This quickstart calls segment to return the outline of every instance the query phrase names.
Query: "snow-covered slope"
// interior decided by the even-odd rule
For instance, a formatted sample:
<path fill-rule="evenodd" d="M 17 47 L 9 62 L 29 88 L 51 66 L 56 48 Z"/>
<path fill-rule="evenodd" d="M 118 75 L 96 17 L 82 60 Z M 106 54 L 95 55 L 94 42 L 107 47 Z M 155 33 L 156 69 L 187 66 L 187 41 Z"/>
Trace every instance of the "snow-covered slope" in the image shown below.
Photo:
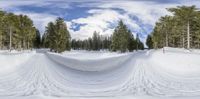
<path fill-rule="evenodd" d="M 16 68 L 17 70 L 17 66 L 20 67 L 20 63 L 21 64 L 25 62 L 35 54 L 35 53 L 34 51 L 30 52 L 23 52 L 23 53 L 15 51 L 10 52 L 6 51 L 2 51 L 1 53 L 0 51 L 0 75 L 14 71 Z"/>
<path fill-rule="evenodd" d="M 77 51 L 67 52 L 61 54 L 47 53 L 44 51 L 38 51 L 38 53 L 24 53 L 12 55 L 0 53 L 0 74 L 3 73 L 0 77 L 0 98 L 4 98 L 6 99 L 20 97 L 20 98 L 31 99 L 62 98 L 104 98 L 125 99 L 123 98 L 132 99 L 172 99 L 177 97 L 189 99 L 194 98 L 199 98 L 200 92 L 200 55 L 197 50 L 193 51 L 189 51 L 184 49 L 166 48 L 164 54 L 162 49 L 146 51 L 140 51 L 132 53 L 120 54 L 121 53 L 98 52 Z M 5 72 L 4 68 L 9 66 L 14 68 L 7 68 L 7 71 L 13 71 L 11 72 Z M 172 97 L 165 97 L 167 96 L 174 96 Z"/>
<path fill-rule="evenodd" d="M 82 71 L 104 71 L 109 69 L 116 68 L 125 64 L 129 61 L 132 56 L 132 54 L 126 54 L 108 53 L 104 53 L 100 52 L 94 53 L 84 52 L 80 51 L 80 52 L 65 53 L 62 55 L 57 54 L 53 53 L 50 53 L 46 54 L 51 60 L 58 63 L 70 68 Z"/>

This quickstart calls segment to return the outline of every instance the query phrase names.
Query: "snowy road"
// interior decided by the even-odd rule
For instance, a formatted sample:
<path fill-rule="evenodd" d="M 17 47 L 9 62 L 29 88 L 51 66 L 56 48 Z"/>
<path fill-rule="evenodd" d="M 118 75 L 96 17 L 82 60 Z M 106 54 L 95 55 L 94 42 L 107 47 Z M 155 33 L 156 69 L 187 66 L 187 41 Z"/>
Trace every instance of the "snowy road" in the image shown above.
<path fill-rule="evenodd" d="M 25 53 L 9 55 L 5 54 L 0 54 L 0 64 L 4 64 L 3 68 L 8 65 L 15 69 L 6 68 L 0 71 L 0 99 L 3 98 L 8 99 L 14 97 L 27 97 L 24 99 L 42 99 L 46 97 L 51 98 L 63 98 L 67 97 L 76 98 L 86 98 L 90 97 L 101 98 L 113 98 L 111 97 L 119 98 L 124 96 L 128 99 L 131 97 L 137 99 L 157 99 L 162 98 L 170 99 L 174 97 L 184 97 L 188 99 L 197 98 L 200 94 L 200 68 L 195 65 L 199 65 L 199 62 L 194 61 L 194 59 L 190 60 L 186 58 L 188 65 L 180 67 L 178 65 L 176 68 L 173 66 L 164 67 L 161 57 L 158 57 L 159 55 L 163 57 L 164 56 L 172 59 L 173 55 L 175 55 L 174 61 L 181 61 L 175 58 L 179 55 L 188 56 L 188 53 L 182 53 L 170 52 L 165 54 L 161 53 L 163 51 L 160 50 L 156 51 L 142 51 L 135 53 L 122 54 L 118 55 L 114 55 L 111 57 L 106 57 L 93 53 L 95 59 L 80 58 L 89 53 L 82 54 L 84 53 L 79 54 L 75 53 L 74 55 L 60 55 L 51 53 L 47 53 L 44 51 L 38 51 L 35 53 Z M 190 62 L 195 67 L 188 67 L 192 69 L 189 71 L 187 66 L 191 66 Z M 194 55 L 187 58 L 195 57 L 198 58 L 200 55 Z M 19 57 L 25 57 L 18 62 L 15 61 L 18 60 L 19 61 Z M 182 68 L 182 71 L 177 71 L 177 68 Z M 10 57 L 9 61 L 6 62 L 6 58 Z M 160 62 L 155 61 L 157 58 Z M 142 96 L 145 98 L 138 97 L 136 96 Z M 15 65 L 10 65 L 13 63 Z M 170 63 L 173 64 L 174 62 Z"/>

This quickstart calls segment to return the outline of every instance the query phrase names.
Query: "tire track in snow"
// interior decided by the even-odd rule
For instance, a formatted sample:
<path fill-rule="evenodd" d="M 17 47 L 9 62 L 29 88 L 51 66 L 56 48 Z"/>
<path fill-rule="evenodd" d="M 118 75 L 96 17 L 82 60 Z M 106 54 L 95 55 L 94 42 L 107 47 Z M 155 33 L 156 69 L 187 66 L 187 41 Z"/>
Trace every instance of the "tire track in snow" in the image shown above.
<path fill-rule="evenodd" d="M 154 65 L 151 61 L 148 61 L 149 53 L 140 52 L 139 53 L 133 54 L 123 66 L 118 66 L 109 71 L 89 72 L 72 69 L 57 63 L 51 60 L 47 55 L 38 53 L 31 58 L 25 63 L 21 64 L 21 66 L 13 72 L 7 75 L 0 75 L 0 96 L 21 96 L 40 95 L 60 97 L 77 96 L 117 96 L 129 94 L 143 95 L 144 94 L 158 96 L 195 96 L 200 95 L 200 78 L 191 78 L 189 79 L 168 73 L 164 71 L 159 71 Z"/>

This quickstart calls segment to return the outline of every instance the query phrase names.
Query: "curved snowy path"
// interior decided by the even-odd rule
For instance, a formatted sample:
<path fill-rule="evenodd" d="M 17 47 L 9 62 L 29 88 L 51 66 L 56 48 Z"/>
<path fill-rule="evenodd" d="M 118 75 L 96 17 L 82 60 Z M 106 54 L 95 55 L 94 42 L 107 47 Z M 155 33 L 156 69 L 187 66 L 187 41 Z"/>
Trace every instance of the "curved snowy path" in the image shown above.
<path fill-rule="evenodd" d="M 200 75 L 196 75 L 191 77 L 187 77 L 187 75 L 177 75 L 164 70 L 158 68 L 157 64 L 149 60 L 151 56 L 150 52 L 141 51 L 136 53 L 126 55 L 127 58 L 123 60 L 119 66 L 115 66 L 114 61 L 110 61 L 113 66 L 107 69 L 104 69 L 100 71 L 84 71 L 84 69 L 75 69 L 62 63 L 60 63 L 54 59 L 47 53 L 37 53 L 32 56 L 13 71 L 6 74 L 0 75 L 0 96 L 26 96 L 39 95 L 60 97 L 73 96 L 114 96 L 131 95 L 129 94 L 137 95 L 139 94 L 161 96 L 196 96 L 200 95 Z M 125 56 L 118 56 L 119 58 Z"/>

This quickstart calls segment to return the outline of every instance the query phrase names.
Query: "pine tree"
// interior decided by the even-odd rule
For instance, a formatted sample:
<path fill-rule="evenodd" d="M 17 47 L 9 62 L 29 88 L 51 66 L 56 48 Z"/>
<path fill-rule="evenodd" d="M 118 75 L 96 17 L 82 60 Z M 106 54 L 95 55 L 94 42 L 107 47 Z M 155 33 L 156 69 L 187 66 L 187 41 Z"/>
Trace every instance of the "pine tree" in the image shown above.
<path fill-rule="evenodd" d="M 41 44 L 41 38 L 39 30 L 36 30 L 36 37 L 34 43 L 34 47 L 36 48 L 40 48 Z"/>
<path fill-rule="evenodd" d="M 138 35 L 137 34 L 136 41 L 133 36 L 133 35 L 129 29 L 127 27 L 122 21 L 123 20 L 120 20 L 117 27 L 116 27 L 112 36 L 112 38 L 111 47 L 112 51 L 119 51 L 121 52 L 132 51 L 136 49 L 144 49 L 144 45 L 143 44 L 139 39 Z"/>
<path fill-rule="evenodd" d="M 67 27 L 63 19 L 61 18 L 57 18 L 55 22 L 56 23 L 50 22 L 49 22 L 47 27 L 46 28 L 46 32 L 43 39 L 44 44 L 48 49 L 49 47 L 51 51 L 58 52 L 58 53 L 62 52 L 66 50 L 70 50 L 71 49 L 71 45 L 70 42 L 71 38 L 68 29 L 67 31 Z"/>
<path fill-rule="evenodd" d="M 129 42 L 128 49 L 130 52 L 134 50 L 135 48 L 136 50 L 136 42 L 133 35 L 130 30 L 128 31 L 129 35 Z"/>
<path fill-rule="evenodd" d="M 0 11 L 0 48 L 3 49 L 16 49 L 21 50 L 22 48 L 25 49 L 30 49 L 34 47 L 34 42 L 36 38 L 36 29 L 33 24 L 33 22 L 28 16 L 24 15 L 16 15 L 12 13 L 8 13 L 3 11 Z"/>
<path fill-rule="evenodd" d="M 112 48 L 112 51 L 116 51 L 125 52 L 128 50 L 129 40 L 129 34 L 126 24 L 125 26 L 122 20 L 120 20 L 117 27 L 115 28 L 112 38 L 112 46 L 111 44 Z"/>
<path fill-rule="evenodd" d="M 199 24 L 200 16 L 200 12 L 198 11 L 196 11 L 196 7 L 194 6 L 179 6 L 176 8 L 170 8 L 169 11 L 174 15 L 170 16 L 165 16 L 161 17 L 159 21 L 156 24 L 152 33 L 152 37 L 154 48 L 161 48 L 165 46 L 175 47 L 190 48 L 199 48 L 200 43 L 199 40 L 199 29 L 200 31 Z"/>
<path fill-rule="evenodd" d="M 0 12 L 0 49 L 4 48 L 3 47 L 3 41 L 4 35 L 3 26 L 4 22 L 3 24 L 3 19 L 5 15 L 5 12 L 1 11 Z"/>
<path fill-rule="evenodd" d="M 93 50 L 99 50 L 99 39 L 98 34 L 95 30 L 92 37 L 93 42 L 92 47 L 93 45 Z"/>
<path fill-rule="evenodd" d="M 148 35 L 147 37 L 146 44 L 150 50 L 151 49 L 153 48 L 153 43 L 151 35 Z"/>
<path fill-rule="evenodd" d="M 185 27 L 187 27 L 186 31 L 187 29 L 187 47 L 189 50 L 190 46 L 190 38 L 191 34 L 190 33 L 190 29 L 191 21 L 194 19 L 197 14 L 196 7 L 194 6 L 189 7 L 185 6 L 179 6 L 176 8 L 170 8 L 169 11 L 173 12 L 177 18 L 179 18 L 184 25 L 188 25 Z"/>

